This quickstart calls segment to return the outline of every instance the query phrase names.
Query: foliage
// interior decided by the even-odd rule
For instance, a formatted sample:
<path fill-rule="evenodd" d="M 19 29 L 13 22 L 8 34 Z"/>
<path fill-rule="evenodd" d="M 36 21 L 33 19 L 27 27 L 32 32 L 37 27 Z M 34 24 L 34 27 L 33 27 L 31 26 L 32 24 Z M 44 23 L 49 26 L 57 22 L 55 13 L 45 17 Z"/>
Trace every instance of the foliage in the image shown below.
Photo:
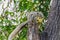
<path fill-rule="evenodd" d="M 7 6 L 4 8 L 4 5 L 2 5 L 2 8 L 1 10 L 2 12 L 0 16 L 0 40 L 7 40 L 7 39 L 10 33 L 15 29 L 16 26 L 21 23 L 27 20 L 27 17 L 26 17 L 26 12 L 30 12 L 30 11 L 39 11 L 42 12 L 44 14 L 45 21 L 47 19 L 48 13 L 49 12 L 49 3 L 50 3 L 50 0 L 12 0 L 9 3 L 7 3 Z M 16 38 L 14 38 L 14 40 L 26 40 L 26 37 L 28 37 L 26 35 L 27 34 L 27 27 L 26 28 L 23 28 L 22 32 L 16 36 Z M 11 5 L 12 2 L 15 4 L 13 5 L 12 11 L 7 9 L 8 7 L 11 7 L 9 5 Z M 42 25 L 41 25 L 42 27 L 40 28 L 41 30 L 40 31 L 42 31 L 42 29 L 44 29 L 43 27 L 45 26 L 45 23 L 43 22 Z M 2 1 L 2 0 L 1 0 Z M 0 4 L 1 5 L 1 4 Z M 6 9 L 6 10 L 5 9 Z M 3 11 L 2 10 L 3 10 Z"/>

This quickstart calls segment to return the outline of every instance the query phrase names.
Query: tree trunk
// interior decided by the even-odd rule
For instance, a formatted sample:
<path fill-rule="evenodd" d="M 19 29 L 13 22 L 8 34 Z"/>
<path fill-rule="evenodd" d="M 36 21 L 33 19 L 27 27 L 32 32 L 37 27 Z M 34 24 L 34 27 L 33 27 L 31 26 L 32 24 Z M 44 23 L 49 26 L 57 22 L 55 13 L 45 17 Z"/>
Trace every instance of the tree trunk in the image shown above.
<path fill-rule="evenodd" d="M 52 5 L 51 4 L 50 12 L 48 16 L 48 21 L 47 21 L 45 29 L 43 33 L 46 32 L 48 34 L 44 36 L 49 36 L 47 37 L 48 39 L 46 40 L 60 40 L 60 0 L 53 0 Z M 44 40 L 42 38 L 46 38 L 42 36 L 41 36 L 41 40 Z M 43 35 L 43 34 L 42 33 L 42 35 Z M 51 1 L 52 1 L 52 0 L 51 0 Z"/>

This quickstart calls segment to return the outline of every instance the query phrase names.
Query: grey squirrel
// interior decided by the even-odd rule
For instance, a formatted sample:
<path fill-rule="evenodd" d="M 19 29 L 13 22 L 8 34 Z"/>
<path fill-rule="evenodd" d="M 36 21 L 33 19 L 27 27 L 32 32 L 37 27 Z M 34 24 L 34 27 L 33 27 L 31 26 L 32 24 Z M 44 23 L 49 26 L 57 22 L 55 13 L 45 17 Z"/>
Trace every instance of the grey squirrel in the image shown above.
<path fill-rule="evenodd" d="M 16 33 L 17 35 L 20 30 L 21 32 L 21 30 L 24 26 L 25 25 L 29 23 L 29 21 L 32 21 L 35 16 L 35 20 L 37 15 L 38 16 L 42 18 L 44 17 L 42 13 L 40 12 L 30 12 L 30 14 L 28 14 L 27 18 L 29 19 L 27 21 L 20 24 L 12 31 L 8 38 L 8 40 L 11 40 L 15 37 Z M 37 20 L 36 19 L 36 21 L 37 21 Z"/>

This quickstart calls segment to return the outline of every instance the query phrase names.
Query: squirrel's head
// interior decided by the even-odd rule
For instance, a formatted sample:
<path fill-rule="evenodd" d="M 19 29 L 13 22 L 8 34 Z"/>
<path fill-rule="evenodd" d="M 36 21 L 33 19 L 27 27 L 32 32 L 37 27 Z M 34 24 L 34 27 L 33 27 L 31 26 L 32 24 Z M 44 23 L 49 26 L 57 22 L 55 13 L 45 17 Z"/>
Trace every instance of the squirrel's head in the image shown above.
<path fill-rule="evenodd" d="M 42 13 L 43 12 L 30 12 L 28 16 L 28 19 L 30 19 L 34 22 L 38 23 L 42 23 L 43 19 L 44 21 L 44 17 Z"/>

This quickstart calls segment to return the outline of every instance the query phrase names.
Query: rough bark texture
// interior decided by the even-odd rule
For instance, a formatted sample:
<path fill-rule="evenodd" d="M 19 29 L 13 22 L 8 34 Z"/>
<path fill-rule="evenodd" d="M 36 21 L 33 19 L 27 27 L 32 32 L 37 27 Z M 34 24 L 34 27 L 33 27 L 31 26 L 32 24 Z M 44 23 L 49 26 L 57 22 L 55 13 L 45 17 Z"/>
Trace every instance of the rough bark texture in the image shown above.
<path fill-rule="evenodd" d="M 48 23 L 47 21 L 46 27 L 43 33 L 46 32 L 48 35 L 45 34 L 45 36 L 49 36 L 47 38 L 49 39 L 46 39 L 47 40 L 60 40 L 60 0 L 53 0 L 53 2 L 51 6 L 50 11 L 48 18 Z M 44 40 L 46 40 L 45 39 L 43 39 L 42 38 L 45 38 L 46 37 L 41 36 L 41 37 L 41 40 Z M 43 34 L 42 33 L 42 35 L 43 35 Z"/>

